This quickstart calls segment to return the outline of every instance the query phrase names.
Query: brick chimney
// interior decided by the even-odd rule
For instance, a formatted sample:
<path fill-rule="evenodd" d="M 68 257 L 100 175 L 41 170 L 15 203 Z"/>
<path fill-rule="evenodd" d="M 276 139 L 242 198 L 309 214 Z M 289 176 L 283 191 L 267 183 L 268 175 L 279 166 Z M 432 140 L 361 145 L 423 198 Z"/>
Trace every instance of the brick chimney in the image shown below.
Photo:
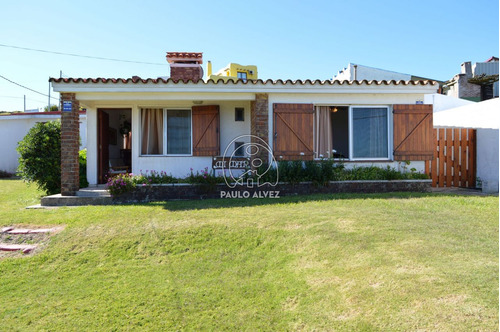
<path fill-rule="evenodd" d="M 182 79 L 185 83 L 189 80 L 196 82 L 203 78 L 203 70 L 201 64 L 203 63 L 202 56 L 203 53 L 191 52 L 167 52 L 166 58 L 170 66 L 170 78 L 176 82 Z"/>

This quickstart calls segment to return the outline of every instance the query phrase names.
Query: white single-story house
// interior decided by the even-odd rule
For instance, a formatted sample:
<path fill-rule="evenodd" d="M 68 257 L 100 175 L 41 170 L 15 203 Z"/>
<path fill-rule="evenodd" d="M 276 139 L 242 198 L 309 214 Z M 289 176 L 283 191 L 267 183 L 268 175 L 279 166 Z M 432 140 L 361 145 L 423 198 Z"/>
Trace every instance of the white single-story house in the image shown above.
<path fill-rule="evenodd" d="M 82 105 L 87 109 L 87 178 L 91 185 L 103 183 L 112 160 L 118 155 L 128 164 L 134 174 L 153 170 L 166 172 L 176 176 L 186 176 L 190 171 L 211 168 L 213 157 L 239 152 L 248 157 L 248 152 L 238 151 L 238 147 L 250 141 L 252 136 L 264 140 L 271 148 L 275 159 L 309 159 L 325 157 L 339 158 L 350 165 L 388 165 L 399 168 L 400 161 L 411 161 L 411 167 L 423 172 L 424 161 L 432 158 L 433 144 L 432 105 L 423 105 L 424 95 L 438 92 L 438 83 L 429 80 L 407 81 L 340 81 L 240 80 L 226 82 L 201 79 L 202 53 L 166 53 L 171 67 L 170 78 L 143 79 L 136 77 L 125 79 L 99 78 L 50 78 L 54 91 L 60 92 L 63 106 L 62 119 L 62 195 L 73 195 L 78 188 L 76 180 L 75 155 L 77 151 L 75 144 L 78 134 L 75 111 Z M 273 156 L 264 150 L 250 157 L 271 161 Z M 110 128 L 119 132 L 118 142 L 110 142 Z M 120 151 L 112 152 L 112 143 L 117 145 Z"/>
<path fill-rule="evenodd" d="M 9 172 L 10 173 L 15 173 L 19 164 L 18 160 L 19 156 L 16 149 L 19 141 L 23 139 L 31 128 L 38 122 L 44 122 L 61 120 L 61 112 L 26 112 L 24 113 L 17 113 L 2 115 L 0 115 L 0 140 L 2 143 L 0 146 L 0 170 Z M 82 110 L 79 114 L 79 120 L 80 144 L 79 149 L 84 149 L 86 146 L 86 112 Z"/>

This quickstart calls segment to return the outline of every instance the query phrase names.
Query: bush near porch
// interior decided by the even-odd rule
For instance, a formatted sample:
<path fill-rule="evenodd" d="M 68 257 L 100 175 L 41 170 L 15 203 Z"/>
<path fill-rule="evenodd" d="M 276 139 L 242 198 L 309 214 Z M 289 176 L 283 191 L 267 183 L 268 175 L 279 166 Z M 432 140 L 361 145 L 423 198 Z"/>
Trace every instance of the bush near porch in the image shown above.
<path fill-rule="evenodd" d="M 0 259 L 0 318 L 3 330 L 99 331 L 104 330 L 247 330 L 282 331 L 286 330 L 395 331 L 420 330 L 456 331 L 498 331 L 498 197 L 461 196 L 411 193 L 319 195 L 256 200 L 233 199 L 228 200 L 181 201 L 122 206 L 91 206 L 28 211 L 25 206 L 37 203 L 42 193 L 18 180 L 0 180 L 0 226 L 41 227 L 52 225 L 67 225 L 64 230 L 52 238 L 43 251 L 31 256 Z"/>
<path fill-rule="evenodd" d="M 60 121 L 37 122 L 28 132 L 26 136 L 18 144 L 17 151 L 20 155 L 17 173 L 21 178 L 29 183 L 35 183 L 39 189 L 43 190 L 47 194 L 55 194 L 61 191 L 61 125 Z M 79 184 L 80 188 L 84 188 L 88 186 L 86 175 L 86 149 L 79 151 Z"/>

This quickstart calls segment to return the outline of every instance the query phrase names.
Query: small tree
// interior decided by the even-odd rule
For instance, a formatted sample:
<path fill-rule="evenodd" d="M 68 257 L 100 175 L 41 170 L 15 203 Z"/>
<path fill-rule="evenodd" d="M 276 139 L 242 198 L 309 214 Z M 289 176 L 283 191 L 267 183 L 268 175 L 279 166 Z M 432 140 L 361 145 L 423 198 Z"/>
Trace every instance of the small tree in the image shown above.
<path fill-rule="evenodd" d="M 56 105 L 50 105 L 50 109 L 49 106 L 45 106 L 44 108 L 44 112 L 54 112 L 59 111 L 59 107 Z"/>
<path fill-rule="evenodd" d="M 18 144 L 17 150 L 20 156 L 19 161 L 18 174 L 27 182 L 35 182 L 39 188 L 49 194 L 54 194 L 60 192 L 61 172 L 60 163 L 61 165 L 61 126 L 59 121 L 51 121 L 44 123 L 37 123 L 31 128 L 26 136 Z"/>

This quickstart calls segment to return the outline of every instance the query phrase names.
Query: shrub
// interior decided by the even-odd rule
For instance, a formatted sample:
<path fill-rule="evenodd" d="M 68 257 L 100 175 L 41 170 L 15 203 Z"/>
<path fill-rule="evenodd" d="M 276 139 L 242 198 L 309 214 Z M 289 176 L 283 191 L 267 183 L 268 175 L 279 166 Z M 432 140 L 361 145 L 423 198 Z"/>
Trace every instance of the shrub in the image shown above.
<path fill-rule="evenodd" d="M 56 121 L 51 121 L 44 123 L 37 123 L 30 129 L 28 133 L 18 145 L 17 150 L 20 156 L 19 158 L 18 175 L 28 182 L 37 184 L 38 188 L 49 194 L 54 194 L 60 191 L 60 185 L 61 171 L 60 167 L 61 161 L 60 157 L 61 145 L 60 122 Z"/>
<path fill-rule="evenodd" d="M 87 149 L 84 149 L 79 151 L 79 186 L 80 188 L 84 188 L 88 187 L 89 184 L 87 180 L 86 173 L 87 158 L 86 157 L 87 153 Z"/>
<path fill-rule="evenodd" d="M 412 171 L 408 173 L 403 173 L 389 166 L 385 168 L 371 166 L 369 167 L 355 167 L 349 170 L 345 170 L 343 176 L 343 180 L 394 180 L 417 179 L 428 179 L 428 175 Z"/>
<path fill-rule="evenodd" d="M 308 173 L 303 165 L 303 161 L 299 160 L 292 161 L 278 161 L 279 181 L 282 182 L 287 182 L 291 184 L 296 184 L 302 181 L 308 181 L 307 176 L 304 176 Z"/>
<path fill-rule="evenodd" d="M 243 177 L 245 184 L 250 177 L 254 180 L 254 184 L 258 182 L 262 184 L 267 182 L 272 184 L 277 182 L 280 178 L 280 174 L 274 170 L 274 166 L 269 170 L 268 171 L 269 165 L 264 163 L 257 168 L 255 173 L 253 172 L 246 172 L 244 178 Z M 244 171 L 248 171 L 248 168 L 247 170 Z M 260 178 L 257 177 L 260 176 Z"/>
<path fill-rule="evenodd" d="M 0 178 L 9 178 L 13 176 L 13 174 L 6 171 L 0 170 Z"/>
<path fill-rule="evenodd" d="M 346 169 L 344 164 L 330 159 L 323 159 L 318 161 L 282 161 L 278 162 L 279 181 L 294 184 L 301 182 L 311 182 L 316 185 L 321 186 L 325 186 L 331 181 L 362 180 L 392 180 L 415 179 L 429 179 L 426 174 L 419 173 L 414 169 L 407 171 L 401 172 L 389 166 L 382 168 L 373 166 L 365 167 L 354 167 L 351 169 Z"/>
<path fill-rule="evenodd" d="M 211 174 L 208 167 L 205 167 L 201 172 L 197 171 L 194 174 L 192 167 L 190 170 L 190 174 L 184 179 L 186 183 L 193 184 L 199 184 L 204 185 L 208 187 L 215 187 L 216 184 L 220 183 L 224 183 L 224 178 Z"/>
<path fill-rule="evenodd" d="M 114 196 L 130 191 L 135 187 L 134 178 L 133 174 L 122 173 L 108 179 L 106 185 L 106 189 L 108 189 L 111 195 Z"/>
<path fill-rule="evenodd" d="M 335 161 L 331 159 L 324 159 L 319 161 L 282 161 L 278 162 L 279 181 L 294 184 L 301 182 L 311 182 L 316 185 L 321 186 L 326 186 L 331 181 L 360 180 L 388 180 L 411 179 L 427 179 L 428 175 L 419 173 L 414 170 L 402 173 L 391 167 L 381 168 L 373 166 L 367 167 L 354 167 L 351 169 L 346 169 L 343 163 Z M 186 183 L 200 185 L 201 192 L 213 190 L 217 184 L 225 182 L 223 176 L 215 176 L 210 172 L 207 166 L 204 170 L 193 172 L 192 168 L 186 178 L 176 178 L 163 171 L 159 172 L 155 171 L 147 171 L 143 174 L 138 175 L 128 174 L 120 174 L 112 178 L 108 179 L 107 188 L 113 196 L 132 190 L 135 186 L 148 186 L 153 184 Z M 276 183 L 276 176 L 277 172 L 265 172 L 269 166 L 266 163 L 257 168 L 257 172 L 247 173 L 253 175 L 247 175 L 244 179 L 244 183 L 251 177 L 256 183 L 258 175 L 264 174 L 259 180 L 260 183 L 268 182 L 271 183 Z"/>
<path fill-rule="evenodd" d="M 180 182 L 176 178 L 170 175 L 163 171 L 158 172 L 153 170 L 149 172 L 147 169 L 145 174 L 137 175 L 135 178 L 135 182 L 136 180 L 138 184 L 148 183 L 153 184 L 167 184 Z"/>

